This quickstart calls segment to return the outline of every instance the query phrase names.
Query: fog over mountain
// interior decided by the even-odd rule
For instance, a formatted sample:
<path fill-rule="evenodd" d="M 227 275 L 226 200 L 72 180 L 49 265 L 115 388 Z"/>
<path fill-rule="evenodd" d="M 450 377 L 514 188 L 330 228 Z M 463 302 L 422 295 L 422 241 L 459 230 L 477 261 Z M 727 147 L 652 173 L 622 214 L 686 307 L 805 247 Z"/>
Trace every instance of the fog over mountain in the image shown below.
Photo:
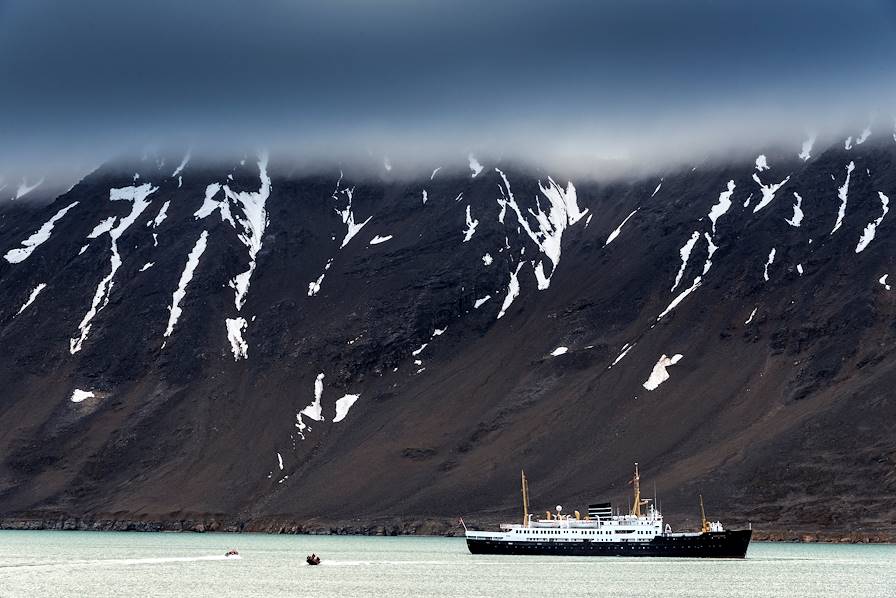
<path fill-rule="evenodd" d="M 595 177 L 701 161 L 707 156 L 734 157 L 777 143 L 790 149 L 811 132 L 834 138 L 859 133 L 866 124 L 892 128 L 894 99 L 893 62 L 896 57 L 896 10 L 890 2 L 663 2 L 656 0 L 616 2 L 476 2 L 336 1 L 217 1 L 124 3 L 107 0 L 61 3 L 38 0 L 0 1 L 0 118 L 0 173 L 11 179 L 66 170 L 82 173 L 121 153 L 159 144 L 220 150 L 266 148 L 305 161 L 382 159 L 420 170 L 467 153 L 531 163 Z"/>

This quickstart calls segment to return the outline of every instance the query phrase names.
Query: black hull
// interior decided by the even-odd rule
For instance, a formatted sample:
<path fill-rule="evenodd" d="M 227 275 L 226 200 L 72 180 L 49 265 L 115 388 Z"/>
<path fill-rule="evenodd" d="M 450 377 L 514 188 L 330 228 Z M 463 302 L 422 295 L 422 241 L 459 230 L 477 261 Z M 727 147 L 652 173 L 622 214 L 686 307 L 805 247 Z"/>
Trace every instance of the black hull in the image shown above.
<path fill-rule="evenodd" d="M 573 542 L 560 541 L 554 542 L 540 542 L 528 541 L 520 542 L 474 539 L 467 538 L 468 548 L 472 554 L 533 555 L 598 556 L 705 558 L 744 558 L 751 539 L 752 531 L 748 529 L 705 533 L 695 536 L 658 536 L 648 542 L 593 542 L 589 541 Z"/>

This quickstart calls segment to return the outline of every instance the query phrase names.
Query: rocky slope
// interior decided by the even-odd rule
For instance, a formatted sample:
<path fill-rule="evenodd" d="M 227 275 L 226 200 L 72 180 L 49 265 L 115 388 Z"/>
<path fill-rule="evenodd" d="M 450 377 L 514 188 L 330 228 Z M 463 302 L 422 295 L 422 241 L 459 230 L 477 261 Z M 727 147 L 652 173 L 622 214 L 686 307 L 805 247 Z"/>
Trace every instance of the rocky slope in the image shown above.
<path fill-rule="evenodd" d="M 641 180 L 601 183 L 561 178 L 504 164 L 451 164 L 415 179 L 386 168 L 375 178 L 332 169 L 297 176 L 274 156 L 206 166 L 188 158 L 106 164 L 48 205 L 23 199 L 0 204 L 0 418 L 0 514 L 8 526 L 18 522 L 131 521 L 171 527 L 186 520 L 226 529 L 373 528 L 369 522 L 420 522 L 419 529 L 441 531 L 458 515 L 490 523 L 517 512 L 519 469 L 526 468 L 536 510 L 608 498 L 625 507 L 632 461 L 640 461 L 645 487 L 656 491 L 671 523 L 694 524 L 697 493 L 704 494 L 711 516 L 764 529 L 893 532 L 896 527 L 896 404 L 889 386 L 896 383 L 896 302 L 892 198 L 896 199 L 896 139 L 885 131 L 857 143 L 765 154 L 754 161 L 726 166 L 703 165 Z"/>

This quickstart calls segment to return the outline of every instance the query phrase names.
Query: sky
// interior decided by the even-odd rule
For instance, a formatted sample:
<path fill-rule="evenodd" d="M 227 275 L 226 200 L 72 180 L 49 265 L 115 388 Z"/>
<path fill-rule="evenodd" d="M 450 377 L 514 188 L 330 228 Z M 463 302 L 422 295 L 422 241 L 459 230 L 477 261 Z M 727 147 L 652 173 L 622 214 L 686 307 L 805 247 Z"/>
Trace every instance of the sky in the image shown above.
<path fill-rule="evenodd" d="M 714 155 L 732 155 L 767 144 L 798 148 L 810 131 L 830 138 L 874 124 L 874 131 L 892 131 L 896 104 L 896 4 L 890 0 L 746 0 L 549 0 L 253 0 L 81 0 L 77 2 L 0 0 L 0 172 L 45 174 L 55 168 L 92 166 L 117 154 L 153 144 L 174 147 L 189 145 L 204 151 L 258 147 L 308 160 L 354 160 L 389 155 L 391 162 L 427 167 L 443 159 L 465 158 L 468 153 L 599 175 L 629 168 L 661 167 Z"/>

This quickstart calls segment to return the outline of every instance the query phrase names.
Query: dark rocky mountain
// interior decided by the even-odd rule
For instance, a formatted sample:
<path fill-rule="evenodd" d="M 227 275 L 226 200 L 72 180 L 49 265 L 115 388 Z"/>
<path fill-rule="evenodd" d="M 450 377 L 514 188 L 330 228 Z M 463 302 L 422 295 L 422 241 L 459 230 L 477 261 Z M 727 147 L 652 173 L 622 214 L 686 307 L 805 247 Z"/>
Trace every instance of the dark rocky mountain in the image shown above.
<path fill-rule="evenodd" d="M 889 134 L 798 156 L 796 151 L 729 166 L 703 165 L 636 181 L 572 181 L 504 164 L 442 169 L 414 180 L 384 169 L 379 177 L 353 177 L 334 168 L 314 176 L 293 174 L 275 157 L 216 166 L 150 160 L 104 165 L 50 204 L 6 200 L 0 208 L 0 418 L 0 513 L 8 525 L 25 520 L 85 525 L 94 520 L 257 528 L 335 526 L 350 529 L 403 521 L 406 529 L 439 529 L 463 516 L 488 523 L 517 513 L 519 469 L 527 469 L 535 508 L 610 498 L 624 508 L 633 460 L 640 462 L 646 488 L 655 485 L 670 523 L 694 524 L 697 493 L 703 493 L 712 516 L 761 529 L 892 532 L 896 526 L 896 352 L 896 289 L 894 218 L 886 202 L 896 195 L 896 144 Z"/>

